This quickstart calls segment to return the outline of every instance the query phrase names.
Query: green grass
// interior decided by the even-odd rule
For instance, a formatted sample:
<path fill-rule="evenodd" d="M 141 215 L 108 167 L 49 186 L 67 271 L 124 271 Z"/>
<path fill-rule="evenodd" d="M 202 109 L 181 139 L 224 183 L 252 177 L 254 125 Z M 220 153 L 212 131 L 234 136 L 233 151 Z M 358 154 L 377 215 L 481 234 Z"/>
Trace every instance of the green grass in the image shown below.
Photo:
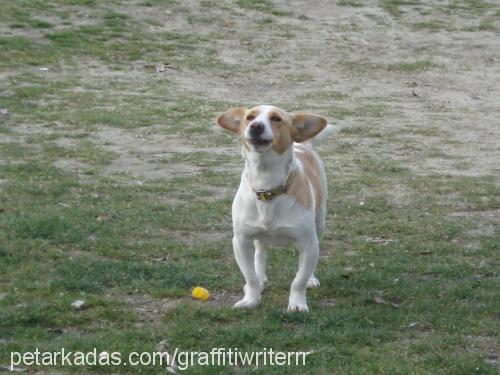
<path fill-rule="evenodd" d="M 89 163 L 97 166 L 109 164 L 118 156 L 112 152 L 106 150 L 102 147 L 95 146 L 95 145 L 88 141 L 82 141 L 77 144 L 69 147 L 62 147 L 52 143 L 47 143 L 44 145 L 46 157 L 51 160 L 64 159 L 74 159 Z"/>
<path fill-rule="evenodd" d="M 436 64 L 430 61 L 426 60 L 419 60 L 421 61 L 409 62 L 403 62 L 389 65 L 387 68 L 390 71 L 413 72 L 418 71 L 423 71 L 435 68 L 438 66 Z"/>
<path fill-rule="evenodd" d="M 27 150 L 24 147 L 17 143 L 11 142 L 8 142 L 4 143 L 0 143 L 0 154 L 4 159 L 8 159 L 13 158 L 13 159 L 22 158 Z"/>
<path fill-rule="evenodd" d="M 415 31 L 422 30 L 427 30 L 431 32 L 439 32 L 443 30 L 449 30 L 452 28 L 449 26 L 441 20 L 430 20 L 432 21 L 421 22 L 413 24 L 412 27 Z"/>
<path fill-rule="evenodd" d="M 375 73 L 386 72 L 397 72 L 401 73 L 416 72 L 420 72 L 428 70 L 442 69 L 442 66 L 429 60 L 418 60 L 414 61 L 404 61 L 387 64 L 383 64 L 365 61 L 341 61 L 338 63 L 339 67 L 349 73 L 358 75 L 359 74 L 367 75 Z"/>
<path fill-rule="evenodd" d="M 341 0 L 337 2 L 338 5 L 343 6 L 360 7 L 364 6 L 362 5 L 364 4 L 360 1 L 356 0 Z"/>
<path fill-rule="evenodd" d="M 388 11 L 391 15 L 396 16 L 400 16 L 402 12 L 400 7 L 405 6 L 413 6 L 420 5 L 422 1 L 418 0 L 379 0 L 380 3 L 382 7 L 383 8 Z"/>
<path fill-rule="evenodd" d="M 347 48 L 334 44 L 332 61 L 322 60 L 312 71 L 306 56 L 314 51 L 307 45 L 316 19 L 297 15 L 286 4 L 252 0 L 204 1 L 192 10 L 180 1 L 160 0 L 99 2 L 94 0 L 12 1 L 1 4 L 0 25 L 7 32 L 0 37 L 0 108 L 8 109 L 9 116 L 0 116 L 0 366 L 9 365 L 11 351 L 56 350 L 89 351 L 153 351 L 162 339 L 181 350 L 210 351 L 214 346 L 251 350 L 311 351 L 304 368 L 269 366 L 255 370 L 249 367 L 189 368 L 188 373 L 407 374 L 495 374 L 498 366 L 498 275 L 500 234 L 497 224 L 500 192 L 497 175 L 467 176 L 451 173 L 429 174 L 414 165 L 429 158 L 443 159 L 466 172 L 476 161 L 454 156 L 446 147 L 460 147 L 455 130 L 443 123 L 470 114 L 454 108 L 452 118 L 446 105 L 429 101 L 423 92 L 417 100 L 405 91 L 408 74 L 423 87 L 427 70 L 467 74 L 451 66 L 441 66 L 407 48 L 391 63 L 352 56 Z M 289 288 L 297 267 L 297 250 L 285 247 L 269 253 L 270 284 L 257 310 L 235 311 L 230 307 L 242 294 L 243 280 L 232 254 L 231 202 L 238 185 L 242 165 L 237 138 L 215 129 L 213 121 L 219 111 L 265 98 L 292 110 L 311 109 L 346 127 L 333 141 L 320 146 L 329 178 L 328 229 L 322 241 L 318 271 L 321 287 L 308 293 L 310 314 L 286 313 Z M 447 6 L 407 0 L 378 2 L 400 25 L 413 31 L 446 31 L 451 19 L 439 17 L 450 12 L 469 21 L 474 16 L 478 30 L 491 31 L 496 24 L 490 3 L 481 1 L 451 2 Z M 111 366 L 79 367 L 19 366 L 30 371 L 70 373 L 166 373 L 159 367 L 116 368 Z M 195 285 L 207 286 L 213 296 L 209 302 L 194 301 L 188 296 Z M 431 21 L 405 20 L 405 12 L 436 11 Z M 339 1 L 338 5 L 356 7 L 353 12 L 368 9 L 362 1 Z M 417 125 L 404 109 L 410 107 L 427 119 Z M 90 308 L 78 312 L 70 306 L 77 299 L 85 300 Z M 336 40 L 355 28 L 331 34 L 327 24 L 323 31 Z M 116 168 L 129 159 L 137 163 L 136 169 Z M 254 17 L 243 30 L 239 22 L 250 14 Z M 284 58 L 278 41 L 292 47 Z M 154 65 L 166 63 L 166 71 L 157 73 Z M 147 175 L 153 169 L 165 178 Z M 397 80 L 388 90 L 384 81 Z M 320 78 L 315 68 L 329 73 Z"/>
<path fill-rule="evenodd" d="M 274 4 L 271 0 L 237 0 L 236 3 L 239 6 L 244 9 L 256 10 L 265 13 L 267 13 L 278 16 L 286 16 L 291 15 L 291 12 L 287 12 L 277 9 Z"/>

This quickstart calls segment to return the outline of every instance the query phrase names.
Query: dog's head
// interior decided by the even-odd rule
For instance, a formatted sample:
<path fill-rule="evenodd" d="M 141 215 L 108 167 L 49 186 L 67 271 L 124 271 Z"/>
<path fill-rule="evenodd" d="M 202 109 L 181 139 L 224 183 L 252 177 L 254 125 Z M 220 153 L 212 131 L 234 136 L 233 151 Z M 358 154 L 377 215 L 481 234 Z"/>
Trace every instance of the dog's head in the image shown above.
<path fill-rule="evenodd" d="M 325 118 L 307 113 L 289 113 L 277 107 L 265 105 L 261 105 L 248 109 L 241 107 L 233 108 L 221 114 L 217 119 L 217 123 L 222 127 L 240 136 L 246 149 L 250 151 L 262 152 L 272 150 L 279 154 L 284 153 L 287 148 L 295 142 L 302 142 L 315 136 L 326 126 L 327 122 Z"/>

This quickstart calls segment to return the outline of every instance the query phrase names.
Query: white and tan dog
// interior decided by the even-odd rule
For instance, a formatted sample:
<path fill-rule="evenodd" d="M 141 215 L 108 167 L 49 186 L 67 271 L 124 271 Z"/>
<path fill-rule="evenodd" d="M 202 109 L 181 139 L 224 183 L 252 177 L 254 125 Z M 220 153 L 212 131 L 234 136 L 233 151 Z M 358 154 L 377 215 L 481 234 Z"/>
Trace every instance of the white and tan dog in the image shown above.
<path fill-rule="evenodd" d="M 319 282 L 313 273 L 316 267 L 319 251 L 319 239 L 325 226 L 327 187 L 323 163 L 312 147 L 315 142 L 333 132 L 334 128 L 323 117 L 304 113 L 289 113 L 274 106 L 262 105 L 249 109 L 241 107 L 231 109 L 219 116 L 217 121 L 220 126 L 240 136 L 243 143 L 242 149 L 245 163 L 240 185 L 233 202 L 232 213 L 234 234 L 233 247 L 236 260 L 245 279 L 244 298 L 235 304 L 234 308 L 255 307 L 260 303 L 262 291 L 268 280 L 265 273 L 268 246 L 294 243 L 300 252 L 298 271 L 291 285 L 288 307 L 288 311 L 296 311 L 307 312 L 306 288 L 319 286 Z"/>

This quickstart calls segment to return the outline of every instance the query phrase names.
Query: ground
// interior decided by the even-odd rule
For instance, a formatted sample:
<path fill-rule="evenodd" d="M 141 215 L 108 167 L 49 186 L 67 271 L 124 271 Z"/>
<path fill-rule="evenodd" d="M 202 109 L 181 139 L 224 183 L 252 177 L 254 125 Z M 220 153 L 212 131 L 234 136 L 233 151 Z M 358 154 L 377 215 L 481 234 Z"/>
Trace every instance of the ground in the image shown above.
<path fill-rule="evenodd" d="M 312 352 L 305 367 L 192 367 L 188 373 L 470 373 L 497 373 L 499 366 L 498 292 L 500 228 L 500 69 L 500 6 L 494 0 L 432 1 L 417 0 L 213 1 L 146 0 L 101 2 L 93 0 L 14 1 L 2 3 L 0 22 L 0 365 L 9 366 L 11 351 L 58 350 L 154 351 L 161 342 L 183 350 L 209 350 L 213 347 Z M 276 249 L 270 256 L 270 284 L 259 309 L 235 312 L 230 306 L 241 297 L 243 282 L 232 255 L 230 207 L 242 166 L 239 142 L 214 124 L 215 115 L 233 106 L 265 104 L 322 114 L 343 130 L 318 148 L 328 169 L 329 215 L 317 273 L 322 287 L 309 292 L 310 314 L 286 314 L 288 288 L 296 269 L 297 255 L 293 248 Z M 52 367 L 19 365 L 19 370 L 42 373 L 165 373 L 161 367 Z M 191 301 L 190 289 L 198 284 L 211 290 L 209 302 Z M 74 300 L 86 300 L 88 308 L 79 312 L 70 306 Z"/>

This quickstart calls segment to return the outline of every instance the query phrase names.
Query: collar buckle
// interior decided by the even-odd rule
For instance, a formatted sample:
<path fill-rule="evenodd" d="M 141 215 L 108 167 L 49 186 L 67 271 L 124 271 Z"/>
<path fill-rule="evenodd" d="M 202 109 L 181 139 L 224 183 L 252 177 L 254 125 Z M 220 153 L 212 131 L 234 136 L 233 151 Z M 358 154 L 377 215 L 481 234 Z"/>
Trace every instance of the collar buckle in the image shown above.
<path fill-rule="evenodd" d="M 257 190 L 259 191 L 254 190 L 257 199 L 263 202 L 266 202 L 271 200 L 283 194 L 286 194 L 292 183 L 293 177 L 293 173 L 291 173 L 288 177 L 284 184 L 274 189 L 270 190 Z"/>
<path fill-rule="evenodd" d="M 265 202 L 272 199 L 274 194 L 270 191 L 256 191 L 256 195 L 258 200 Z"/>

